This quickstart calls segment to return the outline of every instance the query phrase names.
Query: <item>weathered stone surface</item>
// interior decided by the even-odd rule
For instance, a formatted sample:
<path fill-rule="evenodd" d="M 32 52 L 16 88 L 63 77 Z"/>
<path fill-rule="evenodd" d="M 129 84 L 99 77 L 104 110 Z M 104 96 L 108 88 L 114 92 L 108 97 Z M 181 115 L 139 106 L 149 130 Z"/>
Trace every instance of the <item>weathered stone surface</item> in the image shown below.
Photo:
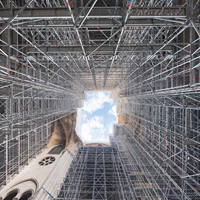
<path fill-rule="evenodd" d="M 31 191 L 34 193 L 43 187 L 50 193 L 55 197 L 59 186 L 70 164 L 77 149 L 78 145 L 82 145 L 82 142 L 75 132 L 76 121 L 77 113 L 73 113 L 69 115 L 54 122 L 51 138 L 47 148 L 31 162 L 29 166 L 28 166 L 19 174 L 7 185 L 1 190 L 0 194 L 0 198 L 4 199 L 9 193 L 15 190 L 19 191 L 15 198 L 20 199 L 24 192 Z M 38 195 L 34 195 L 34 199 L 42 200 L 48 198 L 48 194 L 42 190 L 36 194 Z M 62 149 L 60 149 L 54 154 L 48 153 L 57 146 Z M 52 158 L 53 162 L 48 160 Z M 47 163 L 42 165 L 41 163 Z"/>
<path fill-rule="evenodd" d="M 65 117 L 54 122 L 54 127 L 52 136 L 49 144 L 48 147 L 49 148 L 56 145 L 64 145 L 66 149 L 72 143 L 82 144 L 82 142 L 75 132 L 75 128 L 76 124 L 77 113 L 72 113 L 72 114 Z"/>

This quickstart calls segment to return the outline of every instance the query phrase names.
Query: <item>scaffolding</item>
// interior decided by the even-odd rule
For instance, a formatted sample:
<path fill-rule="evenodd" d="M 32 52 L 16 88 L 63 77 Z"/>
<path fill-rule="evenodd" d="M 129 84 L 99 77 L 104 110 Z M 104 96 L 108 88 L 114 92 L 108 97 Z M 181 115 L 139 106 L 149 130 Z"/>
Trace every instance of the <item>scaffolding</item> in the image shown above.
<path fill-rule="evenodd" d="M 199 171 L 192 172 L 195 160 L 190 159 L 190 154 L 181 150 L 174 155 L 174 149 L 171 149 L 175 139 L 170 143 L 171 137 L 159 138 L 165 142 L 158 141 L 159 137 L 153 136 L 155 141 L 152 141 L 152 135 L 145 135 L 138 127 L 139 123 L 136 124 L 135 134 L 128 124 L 124 125 L 114 125 L 114 136 L 110 136 L 110 147 L 94 146 L 81 146 L 78 150 L 62 183 L 58 192 L 57 200 L 80 199 L 90 200 L 95 199 L 99 200 L 102 199 L 119 199 L 128 200 L 133 199 L 138 200 L 155 199 L 153 200 L 162 199 L 176 200 L 185 199 L 199 199 Z M 196 173 L 195 175 L 191 175 L 191 173 Z M 183 166 L 186 162 L 187 166 Z"/>
<path fill-rule="evenodd" d="M 198 199 L 200 186 L 199 174 L 200 166 L 199 156 L 200 152 L 200 100 L 199 96 L 200 90 L 200 45 L 199 0 L 88 0 L 0 0 L 0 162 L 0 186 L 5 185 L 39 153 L 45 148 L 51 134 L 52 122 L 73 112 L 77 107 L 81 107 L 87 91 L 110 91 L 111 96 L 117 104 L 117 109 L 121 122 L 124 127 L 124 134 L 128 139 L 123 138 L 116 144 L 126 152 L 131 151 L 126 156 L 138 165 L 131 167 L 141 171 L 134 175 L 138 179 L 133 186 L 136 190 L 136 197 L 140 192 L 140 188 L 144 186 L 144 196 L 153 198 L 157 195 L 164 199 Z"/>
<path fill-rule="evenodd" d="M 34 159 L 47 145 L 53 130 L 53 122 L 75 111 L 76 107 L 76 100 L 73 99 L 73 96 L 61 94 L 60 92 L 46 91 L 42 89 L 37 89 L 28 84 L 21 86 L 8 81 L 0 86 L 7 88 L 7 95 L 1 96 L 0 99 L 1 119 L 0 123 L 1 127 L 0 134 L 1 132 L 0 145 L 0 157 L 1 161 L 0 174 L 1 185 L 12 179 L 14 175 L 20 172 L 26 164 L 27 166 L 33 157 Z M 18 91 L 18 93 L 12 92 L 14 91 Z"/>
<path fill-rule="evenodd" d="M 160 129 L 156 129 L 157 124 L 152 125 L 153 129 L 151 130 L 149 121 L 141 121 L 134 117 L 135 120 L 129 118 L 129 122 L 125 125 L 115 125 L 115 135 L 118 147 L 124 151 L 125 151 L 129 161 L 130 171 L 135 174 L 135 179 L 134 183 L 137 189 L 138 186 L 145 193 L 146 197 L 156 199 L 155 197 L 163 199 L 199 199 L 200 194 L 199 193 L 200 185 L 199 176 L 200 172 L 199 165 L 199 152 L 197 139 L 195 143 L 190 140 L 184 140 L 184 138 L 181 134 L 175 135 L 177 133 L 170 133 L 160 125 Z M 132 124 L 134 128 L 131 127 Z"/>
<path fill-rule="evenodd" d="M 131 185 L 131 181 L 123 165 L 118 149 L 114 147 L 92 146 L 84 146 L 80 147 L 75 157 L 72 162 L 64 180 L 60 187 L 60 190 L 58 190 L 58 195 L 57 200 L 66 200 L 73 199 L 80 200 L 78 199 L 90 200 L 94 199 L 99 200 L 105 199 L 109 200 L 134 199 L 134 191 Z"/>

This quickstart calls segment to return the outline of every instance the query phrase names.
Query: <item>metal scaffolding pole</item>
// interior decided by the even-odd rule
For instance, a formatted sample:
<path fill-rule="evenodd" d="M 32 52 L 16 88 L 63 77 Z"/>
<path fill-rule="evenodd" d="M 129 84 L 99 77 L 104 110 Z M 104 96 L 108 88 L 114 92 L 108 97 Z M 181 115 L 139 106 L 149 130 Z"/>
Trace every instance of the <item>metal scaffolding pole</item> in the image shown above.
<path fill-rule="evenodd" d="M 122 161 L 119 156 L 119 150 L 113 146 L 107 147 L 102 146 L 100 147 L 84 146 L 79 148 L 75 158 L 74 158 L 63 182 L 60 187 L 58 191 L 58 200 L 69 199 L 108 199 L 108 200 L 115 199 L 134 199 L 133 189 L 130 182 L 128 175 L 123 166 Z"/>
<path fill-rule="evenodd" d="M 135 199 L 155 198 L 166 199 L 199 199 L 200 193 L 200 158 L 200 42 L 200 17 L 199 0 L 186 1 L 182 0 L 117 0 L 90 1 L 84 0 L 68 1 L 60 0 L 36 0 L 32 1 L 6 0 L 0 0 L 0 178 L 0 186 L 5 185 L 18 173 L 38 154 L 45 148 L 51 136 L 51 130 L 52 122 L 73 112 L 76 108 L 81 106 L 87 91 L 110 91 L 111 96 L 117 104 L 120 125 L 116 126 L 116 135 L 111 139 L 112 147 L 80 147 L 65 180 L 68 185 L 62 185 L 59 194 L 61 200 L 66 194 L 67 198 L 86 199 Z M 118 134 L 117 127 L 122 127 L 123 131 Z M 94 165 L 89 165 L 89 159 Z M 107 164 L 107 157 L 111 159 Z"/>

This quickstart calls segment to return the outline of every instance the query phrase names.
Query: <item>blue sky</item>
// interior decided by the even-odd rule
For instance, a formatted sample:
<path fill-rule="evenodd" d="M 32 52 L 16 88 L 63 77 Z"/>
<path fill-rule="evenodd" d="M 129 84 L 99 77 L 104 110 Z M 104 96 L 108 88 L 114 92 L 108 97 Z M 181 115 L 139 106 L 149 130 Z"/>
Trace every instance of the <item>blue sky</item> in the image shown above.
<path fill-rule="evenodd" d="M 81 135 L 82 140 L 86 142 L 96 142 L 94 141 L 103 142 L 109 142 L 109 134 L 112 133 L 113 123 L 117 123 L 116 105 L 109 96 L 109 92 L 88 92 L 87 95 L 87 100 L 84 101 L 84 106 L 81 110 L 82 113 L 81 132 L 78 134 Z"/>

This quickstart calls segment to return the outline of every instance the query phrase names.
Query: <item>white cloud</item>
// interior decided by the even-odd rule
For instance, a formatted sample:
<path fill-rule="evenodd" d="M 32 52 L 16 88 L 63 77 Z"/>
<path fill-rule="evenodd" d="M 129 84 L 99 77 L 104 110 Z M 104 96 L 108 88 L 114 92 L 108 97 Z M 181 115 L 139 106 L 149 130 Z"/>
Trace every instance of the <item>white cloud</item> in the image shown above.
<path fill-rule="evenodd" d="M 90 129 L 87 125 L 88 124 L 83 123 L 85 124 L 82 124 L 81 133 L 81 137 L 83 141 L 88 140 L 92 140 L 92 135 Z"/>
<path fill-rule="evenodd" d="M 88 115 L 84 112 L 82 112 L 82 121 L 84 122 L 86 120 L 87 116 Z"/>
<path fill-rule="evenodd" d="M 109 134 L 113 132 L 113 124 L 111 124 L 108 126 Z"/>
<path fill-rule="evenodd" d="M 82 124 L 81 134 L 83 141 L 92 141 L 93 139 L 93 137 L 91 136 L 97 135 L 96 140 L 102 139 L 103 138 L 104 140 L 106 129 L 104 126 L 103 117 L 97 116 L 95 116 L 90 119 L 91 120 L 86 120 L 86 122 Z"/>
<path fill-rule="evenodd" d="M 117 123 L 118 121 L 118 119 L 116 109 L 116 105 L 115 105 L 113 106 L 112 107 L 108 112 L 109 115 L 113 115 L 115 117 L 115 121 L 114 121 L 109 125 L 108 126 L 108 130 L 111 135 L 113 132 L 113 124 Z"/>
<path fill-rule="evenodd" d="M 107 133 L 100 135 L 97 139 L 97 141 L 101 143 L 101 142 L 104 143 L 109 143 L 109 136 L 108 138 L 109 134 L 105 134 Z"/>
<path fill-rule="evenodd" d="M 82 121 L 81 116 L 82 118 L 82 112 L 81 108 L 78 108 L 77 110 L 77 114 L 76 127 L 75 129 L 78 136 L 81 136 L 81 127 Z"/>
<path fill-rule="evenodd" d="M 112 107 L 108 112 L 108 114 L 113 115 L 116 117 L 117 117 L 116 109 L 116 105 L 112 106 Z"/>
<path fill-rule="evenodd" d="M 96 93 L 91 93 L 93 94 L 88 95 L 88 99 L 89 100 L 85 101 L 84 106 L 82 109 L 91 114 L 96 111 L 96 110 L 101 109 L 104 107 L 104 103 L 106 103 L 106 102 L 111 104 L 112 106 L 113 102 L 112 99 L 110 99 L 108 94 L 101 92 L 94 92 Z"/>
<path fill-rule="evenodd" d="M 85 142 L 99 142 L 108 143 L 109 141 L 109 134 L 113 132 L 113 123 L 117 123 L 117 120 L 116 105 L 114 105 L 112 99 L 109 98 L 109 96 L 108 92 L 94 92 L 92 93 L 88 93 L 88 100 L 85 101 L 84 106 L 82 112 L 82 118 L 81 137 L 84 143 Z M 103 109 L 100 115 L 98 116 L 94 116 L 94 112 L 99 109 Z M 108 106 L 110 110 L 103 110 L 105 103 L 109 103 L 110 105 Z M 106 113 L 107 115 L 106 119 L 104 118 L 103 118 Z M 92 114 L 91 116 L 88 114 Z M 113 116 L 115 117 L 113 120 Z"/>

